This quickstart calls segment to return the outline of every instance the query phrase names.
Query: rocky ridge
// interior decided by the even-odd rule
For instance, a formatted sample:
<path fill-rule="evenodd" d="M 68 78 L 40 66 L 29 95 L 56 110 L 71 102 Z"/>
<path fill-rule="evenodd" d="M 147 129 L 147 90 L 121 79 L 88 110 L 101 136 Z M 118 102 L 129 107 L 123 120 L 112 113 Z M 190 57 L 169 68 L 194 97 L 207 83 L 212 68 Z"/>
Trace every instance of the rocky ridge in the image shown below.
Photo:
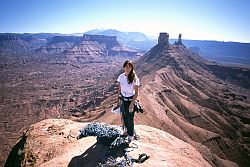
<path fill-rule="evenodd" d="M 237 70 L 231 67 L 227 67 L 225 71 L 229 74 L 222 78 L 222 71 L 218 74 L 216 67 L 226 68 L 223 66 L 215 64 L 204 59 L 183 45 L 169 44 L 167 33 L 161 33 L 159 39 L 159 43 L 136 62 L 136 67 L 138 75 L 141 80 L 141 84 L 139 98 L 146 112 L 145 114 L 136 114 L 135 123 L 152 126 L 167 132 L 182 140 L 187 142 L 196 148 L 209 163 L 213 166 L 219 166 L 214 162 L 218 160 L 229 160 L 241 166 L 248 166 L 250 163 L 249 130 L 250 114 L 250 93 L 246 85 L 250 85 L 249 78 L 250 70 L 245 68 L 237 68 Z M 119 117 L 115 118 L 111 114 L 107 113 L 99 120 L 111 123 L 115 123 L 119 122 Z M 221 166 L 228 166 L 222 163 Z M 230 72 L 235 70 L 235 73 Z"/>
<path fill-rule="evenodd" d="M 87 137 L 77 140 L 75 136 L 79 135 L 79 130 L 83 128 L 88 123 L 81 123 L 63 119 L 47 119 L 32 125 L 19 141 L 10 154 L 6 163 L 5 166 L 39 166 L 43 167 L 56 166 L 67 166 L 71 167 L 82 166 L 91 167 L 97 166 L 100 161 L 102 156 L 107 152 L 108 147 L 101 144 L 97 144 L 95 137 Z M 156 166 L 163 167 L 167 166 L 172 167 L 182 166 L 197 167 L 195 166 L 211 167 L 202 157 L 198 151 L 188 143 L 184 142 L 169 134 L 160 130 L 144 125 L 136 125 L 137 132 L 141 137 L 139 141 L 133 141 L 131 144 L 138 145 L 138 149 L 135 149 L 128 154 L 137 159 L 140 153 L 145 153 L 151 157 L 142 164 L 135 163 L 134 166 L 143 166 L 147 167 Z M 122 159 L 123 154 L 116 158 Z"/>
<path fill-rule="evenodd" d="M 202 144 L 202 146 L 209 148 L 213 154 L 215 154 L 221 158 L 230 160 L 237 163 L 240 166 L 248 166 L 250 157 L 249 136 L 250 108 L 250 94 L 249 89 L 234 81 L 233 77 L 235 74 L 231 73 L 231 80 L 223 79 L 215 73 L 215 65 L 211 66 L 212 63 L 205 60 L 182 45 L 171 45 L 166 42 L 168 38 L 162 39 L 160 34 L 159 41 L 165 41 L 163 46 L 161 42 L 138 60 L 137 67 L 139 73 L 142 77 L 142 81 L 141 94 L 145 99 L 144 103 L 148 111 L 147 119 L 151 120 L 152 118 L 160 120 L 154 126 L 167 132 L 185 141 L 196 142 Z M 237 75 L 242 76 L 238 81 L 242 80 L 246 85 L 250 85 L 249 78 L 250 70 L 239 67 Z M 214 164 L 206 156 L 202 149 L 192 144 L 204 157 L 210 164 Z M 227 68 L 228 73 L 234 69 Z M 147 121 L 147 125 L 153 125 L 154 124 Z M 177 43 L 181 43 L 180 39 Z"/>

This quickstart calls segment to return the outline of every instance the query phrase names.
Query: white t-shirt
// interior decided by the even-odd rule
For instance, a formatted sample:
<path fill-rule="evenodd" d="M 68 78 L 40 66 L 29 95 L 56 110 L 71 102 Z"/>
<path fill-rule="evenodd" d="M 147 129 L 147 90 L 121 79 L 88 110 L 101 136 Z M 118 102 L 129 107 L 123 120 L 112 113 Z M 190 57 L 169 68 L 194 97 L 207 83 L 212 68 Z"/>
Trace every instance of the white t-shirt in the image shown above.
<path fill-rule="evenodd" d="M 120 74 L 117 80 L 120 84 L 121 90 L 121 94 L 125 97 L 129 97 L 134 95 L 135 93 L 134 87 L 135 85 L 139 86 L 140 84 L 139 79 L 136 75 L 134 81 L 130 84 L 128 84 L 127 76 L 125 76 L 125 73 L 121 73 L 123 74 Z"/>

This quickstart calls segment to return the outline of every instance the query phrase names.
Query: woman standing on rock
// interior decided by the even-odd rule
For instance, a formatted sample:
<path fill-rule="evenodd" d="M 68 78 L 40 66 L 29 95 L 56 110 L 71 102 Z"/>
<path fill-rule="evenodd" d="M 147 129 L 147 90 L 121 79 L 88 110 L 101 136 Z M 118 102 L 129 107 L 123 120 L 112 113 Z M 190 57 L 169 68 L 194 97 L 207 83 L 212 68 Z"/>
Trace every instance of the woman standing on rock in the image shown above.
<path fill-rule="evenodd" d="M 125 127 L 124 130 L 124 135 L 128 135 L 128 141 L 131 142 L 133 138 L 134 134 L 134 113 L 133 108 L 134 110 L 134 104 L 137 99 L 138 95 L 138 89 L 140 84 L 139 79 L 136 74 L 134 68 L 132 61 L 125 61 L 123 65 L 124 73 L 120 74 L 117 80 L 119 82 L 118 91 L 118 101 L 117 105 L 119 106 L 120 104 L 120 107 L 122 114 L 123 123 Z"/>

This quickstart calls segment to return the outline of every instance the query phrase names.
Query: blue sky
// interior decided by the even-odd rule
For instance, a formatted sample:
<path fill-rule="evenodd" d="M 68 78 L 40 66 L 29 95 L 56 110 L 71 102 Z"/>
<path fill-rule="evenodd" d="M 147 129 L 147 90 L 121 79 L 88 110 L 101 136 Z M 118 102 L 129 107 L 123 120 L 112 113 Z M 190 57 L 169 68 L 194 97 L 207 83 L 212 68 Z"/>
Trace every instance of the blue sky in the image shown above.
<path fill-rule="evenodd" d="M 0 33 L 8 32 L 21 33 L 25 32 L 30 33 L 48 32 L 53 33 L 81 33 L 95 28 L 116 29 L 122 31 L 136 31 L 144 33 L 147 35 L 158 36 L 159 32 L 168 32 L 171 38 L 177 38 L 178 34 L 182 33 L 184 39 L 196 39 L 226 41 L 250 42 L 250 0 L 0 0 Z"/>

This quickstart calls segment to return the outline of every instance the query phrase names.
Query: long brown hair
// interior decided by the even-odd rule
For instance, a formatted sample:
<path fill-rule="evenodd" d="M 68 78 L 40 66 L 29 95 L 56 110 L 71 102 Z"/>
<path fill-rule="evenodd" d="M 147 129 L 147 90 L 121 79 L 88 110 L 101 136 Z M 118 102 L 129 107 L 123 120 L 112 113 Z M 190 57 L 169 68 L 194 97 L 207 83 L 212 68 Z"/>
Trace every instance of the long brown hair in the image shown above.
<path fill-rule="evenodd" d="M 132 62 L 133 61 L 126 60 L 123 65 L 123 67 L 124 69 L 126 65 L 130 65 L 132 68 L 129 74 L 128 75 L 128 84 L 130 84 L 134 81 L 136 74 L 135 73 L 134 66 Z"/>

